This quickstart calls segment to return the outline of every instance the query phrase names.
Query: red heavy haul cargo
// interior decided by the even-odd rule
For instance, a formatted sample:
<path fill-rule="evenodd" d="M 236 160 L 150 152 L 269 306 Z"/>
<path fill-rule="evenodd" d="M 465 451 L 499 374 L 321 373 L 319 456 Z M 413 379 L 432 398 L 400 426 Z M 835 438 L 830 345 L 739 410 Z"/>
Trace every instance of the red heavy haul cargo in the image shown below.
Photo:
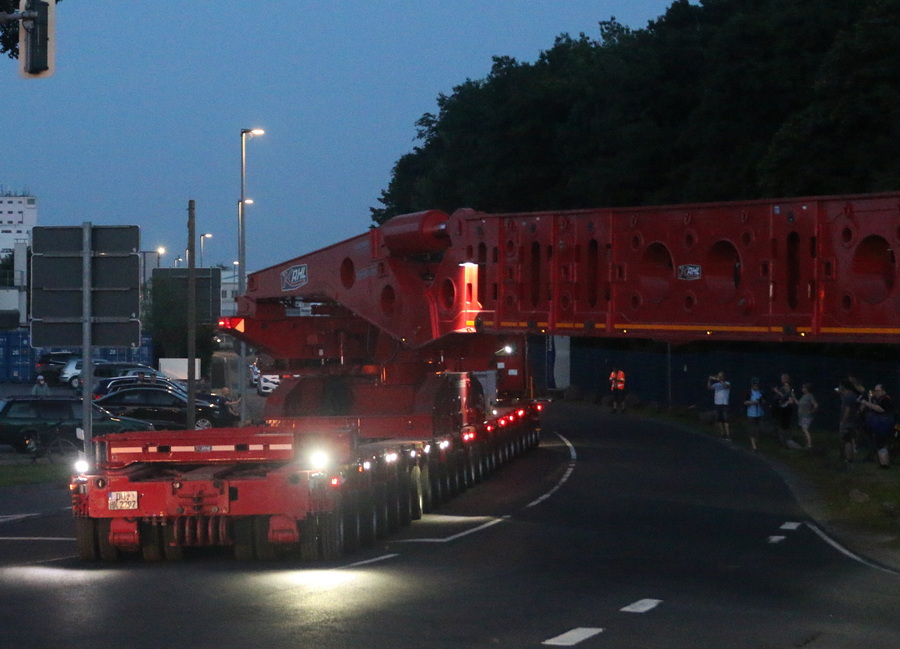
<path fill-rule="evenodd" d="M 463 208 L 450 215 L 436 210 L 400 216 L 357 237 L 252 274 L 235 316 L 219 323 L 224 330 L 258 349 L 268 364 L 262 371 L 281 374 L 281 384 L 266 402 L 265 426 L 185 432 L 156 431 L 110 435 L 97 439 L 94 471 L 76 477 L 71 483 L 81 556 L 113 558 L 123 551 L 140 551 L 148 558 L 179 556 L 187 546 L 231 546 L 239 557 L 268 558 L 290 549 L 307 557 L 332 558 L 420 515 L 511 457 L 537 443 L 539 403 L 533 400 L 527 361 L 526 335 L 633 337 L 678 341 L 701 339 L 891 343 L 900 342 L 900 285 L 894 252 L 900 245 L 900 193 L 674 206 L 489 215 Z"/>

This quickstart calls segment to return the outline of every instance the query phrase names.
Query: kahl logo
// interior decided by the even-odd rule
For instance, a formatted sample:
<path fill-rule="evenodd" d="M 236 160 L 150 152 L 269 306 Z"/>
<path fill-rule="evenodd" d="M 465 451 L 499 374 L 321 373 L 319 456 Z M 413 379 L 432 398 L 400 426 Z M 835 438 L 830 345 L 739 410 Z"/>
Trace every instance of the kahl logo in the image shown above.
<path fill-rule="evenodd" d="M 306 264 L 301 264 L 287 269 L 281 273 L 281 287 L 282 291 L 294 290 L 307 284 L 308 280 L 308 270 Z"/>
<path fill-rule="evenodd" d="M 696 264 L 688 264 L 684 265 L 678 266 L 677 271 L 677 278 L 680 280 L 697 280 L 701 279 L 701 266 Z"/>

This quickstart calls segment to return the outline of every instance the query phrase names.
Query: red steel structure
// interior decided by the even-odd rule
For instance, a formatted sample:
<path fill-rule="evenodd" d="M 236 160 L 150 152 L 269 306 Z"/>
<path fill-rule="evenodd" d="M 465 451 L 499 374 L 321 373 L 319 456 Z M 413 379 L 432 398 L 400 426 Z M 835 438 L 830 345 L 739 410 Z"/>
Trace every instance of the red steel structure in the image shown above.
<path fill-rule="evenodd" d="M 236 317 L 223 319 L 219 326 L 262 351 L 265 371 L 282 375 L 280 387 L 266 400 L 265 426 L 185 432 L 154 431 L 111 435 L 97 441 L 96 470 L 76 477 L 72 485 L 79 551 L 84 558 L 116 558 L 121 551 L 141 551 L 146 558 L 179 557 L 186 546 L 231 545 L 239 558 L 270 558 L 291 547 L 307 558 L 334 559 L 421 515 L 515 455 L 537 445 L 539 404 L 532 399 L 526 348 L 527 334 L 650 338 L 677 342 L 708 338 L 734 340 L 893 343 L 900 339 L 900 294 L 894 250 L 900 239 L 900 193 L 692 205 L 490 215 L 465 208 L 450 214 L 435 210 L 399 216 L 360 236 L 251 274 Z M 331 457 L 327 464 L 309 460 L 314 455 Z"/>

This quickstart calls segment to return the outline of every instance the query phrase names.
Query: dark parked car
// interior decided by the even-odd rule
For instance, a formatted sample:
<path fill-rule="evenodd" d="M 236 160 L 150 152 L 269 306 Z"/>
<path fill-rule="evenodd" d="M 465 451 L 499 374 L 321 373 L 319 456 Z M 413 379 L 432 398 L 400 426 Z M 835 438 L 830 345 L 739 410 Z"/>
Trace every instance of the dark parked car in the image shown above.
<path fill-rule="evenodd" d="M 187 429 L 188 410 L 187 405 L 188 396 L 183 392 L 168 387 L 136 386 L 123 388 L 98 399 L 95 403 L 115 414 L 150 421 L 157 429 Z M 230 413 L 228 409 L 220 405 L 208 403 L 198 399 L 195 403 L 195 428 L 224 427 L 235 425 L 239 418 Z"/>
<path fill-rule="evenodd" d="M 54 397 L 16 396 L 0 400 L 0 445 L 12 446 L 17 452 L 36 454 L 51 447 L 61 447 L 71 453 L 81 448 L 81 444 L 76 435 L 76 429 L 82 426 L 82 400 L 75 397 Z M 92 430 L 94 435 L 140 430 L 153 430 L 153 425 L 145 421 L 115 416 L 96 404 L 92 404 Z"/>
<path fill-rule="evenodd" d="M 80 353 L 71 351 L 58 351 L 41 354 L 34 368 L 35 376 L 44 376 L 48 384 L 55 384 L 59 382 L 60 378 L 60 374 L 70 359 L 82 357 Z"/>

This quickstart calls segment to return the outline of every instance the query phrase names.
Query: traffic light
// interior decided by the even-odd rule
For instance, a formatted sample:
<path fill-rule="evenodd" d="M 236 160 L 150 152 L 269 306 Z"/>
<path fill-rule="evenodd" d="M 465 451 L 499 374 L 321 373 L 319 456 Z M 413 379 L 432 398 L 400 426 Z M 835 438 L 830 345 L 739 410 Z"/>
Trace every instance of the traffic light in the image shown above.
<path fill-rule="evenodd" d="M 19 20 L 19 51 L 20 73 L 23 77 L 30 78 L 49 77 L 54 71 L 55 48 L 54 43 L 55 21 L 55 8 L 56 0 L 20 0 L 20 11 L 34 17 Z"/>

